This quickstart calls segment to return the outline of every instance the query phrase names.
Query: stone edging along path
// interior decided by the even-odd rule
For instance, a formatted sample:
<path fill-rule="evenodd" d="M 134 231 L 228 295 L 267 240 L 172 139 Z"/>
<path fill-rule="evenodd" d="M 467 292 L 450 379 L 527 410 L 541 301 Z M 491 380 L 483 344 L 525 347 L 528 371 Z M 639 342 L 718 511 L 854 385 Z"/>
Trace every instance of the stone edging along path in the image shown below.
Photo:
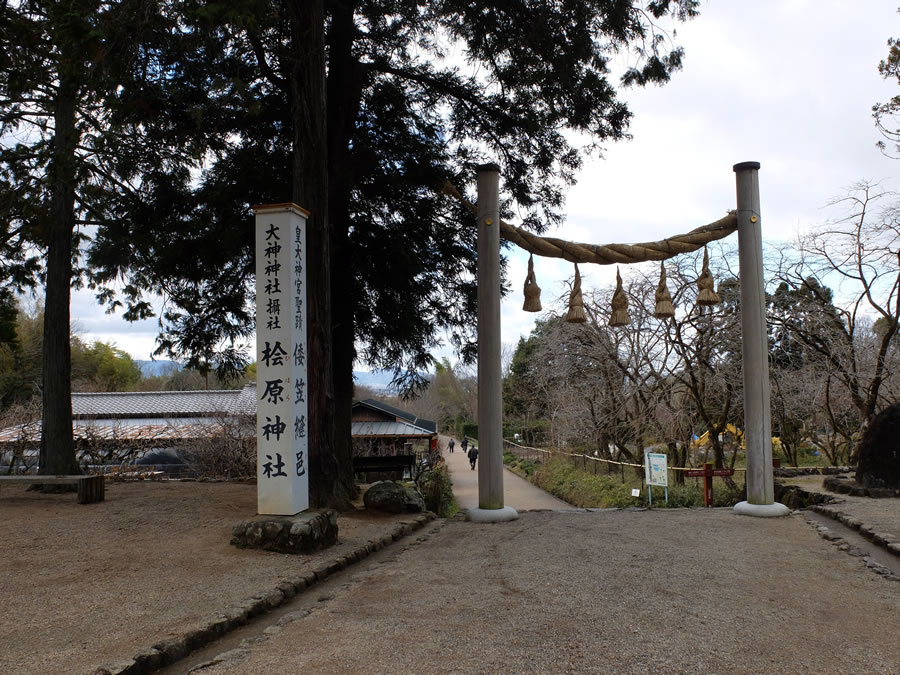
<path fill-rule="evenodd" d="M 795 485 L 776 483 L 776 499 L 794 509 L 808 509 L 844 525 L 875 545 L 900 558 L 900 542 L 895 541 L 891 535 L 877 532 L 858 519 L 848 514 L 834 509 L 839 502 L 831 495 L 810 491 Z M 819 536 L 846 552 L 853 554 L 853 548 L 840 535 L 833 532 L 828 528 L 807 518 L 808 522 L 815 528 Z M 889 569 L 869 558 L 865 558 L 864 562 L 874 572 L 894 581 L 900 581 L 900 576 L 895 575 Z"/>
<path fill-rule="evenodd" d="M 843 512 L 832 510 L 821 504 L 815 504 L 809 508 L 816 512 L 839 522 L 851 529 L 858 532 L 861 536 L 870 541 L 874 544 L 897 556 L 900 556 L 900 542 L 895 541 L 891 535 L 877 532 L 857 519 Z"/>
<path fill-rule="evenodd" d="M 834 509 L 840 502 L 830 495 L 815 492 L 790 484 L 776 484 L 776 500 L 780 501 L 793 509 L 807 508 L 819 514 L 839 522 L 850 529 L 858 532 L 861 536 L 896 556 L 900 556 L 900 542 L 896 541 L 892 535 L 878 532 L 858 519 L 846 513 Z"/>
<path fill-rule="evenodd" d="M 428 524 L 436 518 L 435 514 L 427 512 L 401 522 L 390 532 L 341 557 L 325 562 L 319 567 L 304 575 L 284 581 L 274 588 L 260 593 L 218 615 L 202 627 L 188 632 L 177 637 L 159 642 L 136 654 L 132 659 L 119 663 L 102 666 L 94 671 L 94 675 L 146 675 L 181 660 L 195 650 L 209 644 L 253 619 L 274 609 L 335 573 L 349 567 Z"/>

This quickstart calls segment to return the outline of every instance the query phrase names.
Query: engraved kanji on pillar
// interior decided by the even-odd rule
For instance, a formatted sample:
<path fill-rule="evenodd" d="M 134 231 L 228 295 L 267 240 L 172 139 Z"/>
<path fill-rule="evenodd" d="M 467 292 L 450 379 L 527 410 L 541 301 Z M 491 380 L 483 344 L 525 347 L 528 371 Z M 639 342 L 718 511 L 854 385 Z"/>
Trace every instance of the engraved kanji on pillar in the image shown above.
<path fill-rule="evenodd" d="M 258 514 L 271 515 L 294 515 L 309 508 L 308 467 L 307 400 L 306 263 L 306 223 L 308 212 L 293 204 L 275 204 L 254 207 L 256 219 L 257 399 L 257 453 Z"/>

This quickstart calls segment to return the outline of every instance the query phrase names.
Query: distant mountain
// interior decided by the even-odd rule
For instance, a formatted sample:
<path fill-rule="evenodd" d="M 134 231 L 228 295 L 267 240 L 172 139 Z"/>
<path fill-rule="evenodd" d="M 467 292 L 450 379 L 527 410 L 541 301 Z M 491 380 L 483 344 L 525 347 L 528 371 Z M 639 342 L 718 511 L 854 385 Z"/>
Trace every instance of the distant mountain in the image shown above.
<path fill-rule="evenodd" d="M 140 368 L 142 376 L 147 377 L 151 377 L 171 375 L 182 370 L 182 366 L 176 362 L 168 360 L 134 360 L 135 364 Z"/>
<path fill-rule="evenodd" d="M 355 383 L 376 391 L 388 393 L 394 393 L 390 384 L 393 378 L 392 371 L 380 370 L 378 371 L 353 371 Z M 171 375 L 182 370 L 183 366 L 176 362 L 168 360 L 134 360 L 144 377 L 152 377 L 164 375 Z"/>
<path fill-rule="evenodd" d="M 390 385 L 393 378 L 392 371 L 379 370 L 381 371 L 353 371 L 354 380 L 355 384 L 374 390 L 388 392 L 393 388 Z"/>
<path fill-rule="evenodd" d="M 393 395 L 397 393 L 397 389 L 391 385 L 393 378 L 393 371 L 387 370 L 378 370 L 374 371 L 353 371 L 355 385 L 362 386 L 384 394 Z"/>

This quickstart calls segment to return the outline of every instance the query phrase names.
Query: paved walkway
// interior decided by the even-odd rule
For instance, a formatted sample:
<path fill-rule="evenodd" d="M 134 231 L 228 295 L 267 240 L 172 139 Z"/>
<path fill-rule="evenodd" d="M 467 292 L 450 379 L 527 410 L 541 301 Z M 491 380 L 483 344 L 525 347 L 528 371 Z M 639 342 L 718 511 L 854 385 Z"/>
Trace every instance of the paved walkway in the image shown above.
<path fill-rule="evenodd" d="M 543 509 L 572 509 L 572 506 L 542 490 L 504 467 L 503 475 L 504 489 L 504 504 L 519 511 Z M 468 460 L 460 448 L 458 439 L 455 450 L 452 454 L 447 449 L 448 438 L 441 436 L 442 452 L 448 466 L 453 484 L 453 492 L 461 509 L 478 508 L 478 463 L 475 472 L 471 470 Z"/>

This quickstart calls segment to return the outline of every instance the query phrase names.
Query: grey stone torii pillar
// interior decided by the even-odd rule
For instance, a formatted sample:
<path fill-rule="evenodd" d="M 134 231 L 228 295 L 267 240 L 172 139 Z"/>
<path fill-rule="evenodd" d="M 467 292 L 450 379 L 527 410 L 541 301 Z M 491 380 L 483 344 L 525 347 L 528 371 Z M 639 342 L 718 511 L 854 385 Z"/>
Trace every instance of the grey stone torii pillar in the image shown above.
<path fill-rule="evenodd" d="M 766 323 L 758 172 L 761 165 L 757 162 L 743 162 L 733 166 L 736 176 L 738 232 L 741 300 L 743 381 L 744 385 L 745 437 L 747 469 L 746 478 L 747 500 L 734 505 L 734 514 L 768 517 L 789 515 L 790 509 L 783 504 L 774 502 L 768 362 L 768 345 Z"/>
<path fill-rule="evenodd" d="M 504 506 L 503 472 L 501 335 L 500 314 L 499 196 L 500 167 L 495 163 L 477 166 L 477 185 L 478 193 L 477 210 L 478 232 L 477 248 L 478 396 L 478 436 L 479 450 L 478 463 L 479 507 L 468 511 L 467 519 L 477 522 L 498 522 L 516 519 L 519 515 L 514 508 Z"/>

